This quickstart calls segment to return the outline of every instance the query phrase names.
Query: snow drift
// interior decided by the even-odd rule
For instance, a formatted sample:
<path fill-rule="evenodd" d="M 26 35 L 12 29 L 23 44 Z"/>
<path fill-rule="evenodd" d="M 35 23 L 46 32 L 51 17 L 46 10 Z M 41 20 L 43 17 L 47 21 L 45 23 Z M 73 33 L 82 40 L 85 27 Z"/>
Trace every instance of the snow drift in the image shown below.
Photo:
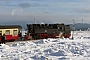
<path fill-rule="evenodd" d="M 78 32 L 74 32 L 74 39 L 73 41 L 70 37 L 69 39 L 67 38 L 68 39 L 63 38 L 61 39 L 59 38 L 55 39 L 51 39 L 51 38 L 39 40 L 34 42 L 30 41 L 21 42 L 12 44 L 12 45 L 1 44 L 0 49 L 0 59 L 3 60 L 46 60 L 47 57 L 48 59 L 49 60 L 89 60 L 90 58 L 90 36 L 89 32 L 90 34 L 89 30 L 88 32 L 86 31 L 82 32 L 80 31 L 76 31 Z"/>

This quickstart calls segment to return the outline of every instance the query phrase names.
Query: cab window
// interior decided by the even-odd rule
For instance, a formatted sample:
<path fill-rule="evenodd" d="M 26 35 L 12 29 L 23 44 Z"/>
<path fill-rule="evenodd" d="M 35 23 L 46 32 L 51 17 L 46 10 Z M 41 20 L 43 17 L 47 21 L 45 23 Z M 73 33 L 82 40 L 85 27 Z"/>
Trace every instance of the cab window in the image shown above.
<path fill-rule="evenodd" d="M 62 27 L 58 27 L 58 30 L 62 30 Z"/>

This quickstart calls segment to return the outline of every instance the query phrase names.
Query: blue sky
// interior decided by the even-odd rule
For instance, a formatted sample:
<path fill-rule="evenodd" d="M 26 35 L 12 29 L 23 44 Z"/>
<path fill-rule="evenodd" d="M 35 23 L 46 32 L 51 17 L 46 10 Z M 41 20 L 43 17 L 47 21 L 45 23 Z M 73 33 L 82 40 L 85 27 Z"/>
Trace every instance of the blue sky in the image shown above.
<path fill-rule="evenodd" d="M 75 19 L 75 22 L 78 23 L 82 22 L 82 18 L 83 19 L 85 23 L 90 23 L 90 6 L 89 8 L 90 4 L 90 0 L 0 0 L 0 21 L 3 22 L 11 22 L 22 21 L 20 22 L 25 21 L 29 22 L 28 23 L 30 22 L 31 24 L 35 18 L 37 24 L 38 23 L 43 23 L 41 22 L 46 23 L 65 23 L 70 24 L 72 23 L 72 19 Z"/>

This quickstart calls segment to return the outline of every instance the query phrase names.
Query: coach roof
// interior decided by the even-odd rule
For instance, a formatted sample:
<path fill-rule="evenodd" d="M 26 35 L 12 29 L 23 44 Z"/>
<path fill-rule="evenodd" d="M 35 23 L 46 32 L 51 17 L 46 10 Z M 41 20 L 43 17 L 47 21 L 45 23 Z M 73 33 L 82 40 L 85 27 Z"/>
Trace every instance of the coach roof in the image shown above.
<path fill-rule="evenodd" d="M 16 28 L 22 28 L 22 26 L 20 25 L 0 25 L 0 29 L 5 29 Z"/>

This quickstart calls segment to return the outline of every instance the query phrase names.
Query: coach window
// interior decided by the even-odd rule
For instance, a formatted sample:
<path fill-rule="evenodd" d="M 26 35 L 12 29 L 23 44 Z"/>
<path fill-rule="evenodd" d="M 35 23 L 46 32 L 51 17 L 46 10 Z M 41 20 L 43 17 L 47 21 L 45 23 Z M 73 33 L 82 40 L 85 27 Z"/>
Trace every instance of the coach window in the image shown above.
<path fill-rule="evenodd" d="M 6 35 L 10 35 L 10 30 L 6 30 L 6 34 L 5 32 Z"/>
<path fill-rule="evenodd" d="M 17 35 L 17 30 L 13 30 L 13 35 Z"/>

